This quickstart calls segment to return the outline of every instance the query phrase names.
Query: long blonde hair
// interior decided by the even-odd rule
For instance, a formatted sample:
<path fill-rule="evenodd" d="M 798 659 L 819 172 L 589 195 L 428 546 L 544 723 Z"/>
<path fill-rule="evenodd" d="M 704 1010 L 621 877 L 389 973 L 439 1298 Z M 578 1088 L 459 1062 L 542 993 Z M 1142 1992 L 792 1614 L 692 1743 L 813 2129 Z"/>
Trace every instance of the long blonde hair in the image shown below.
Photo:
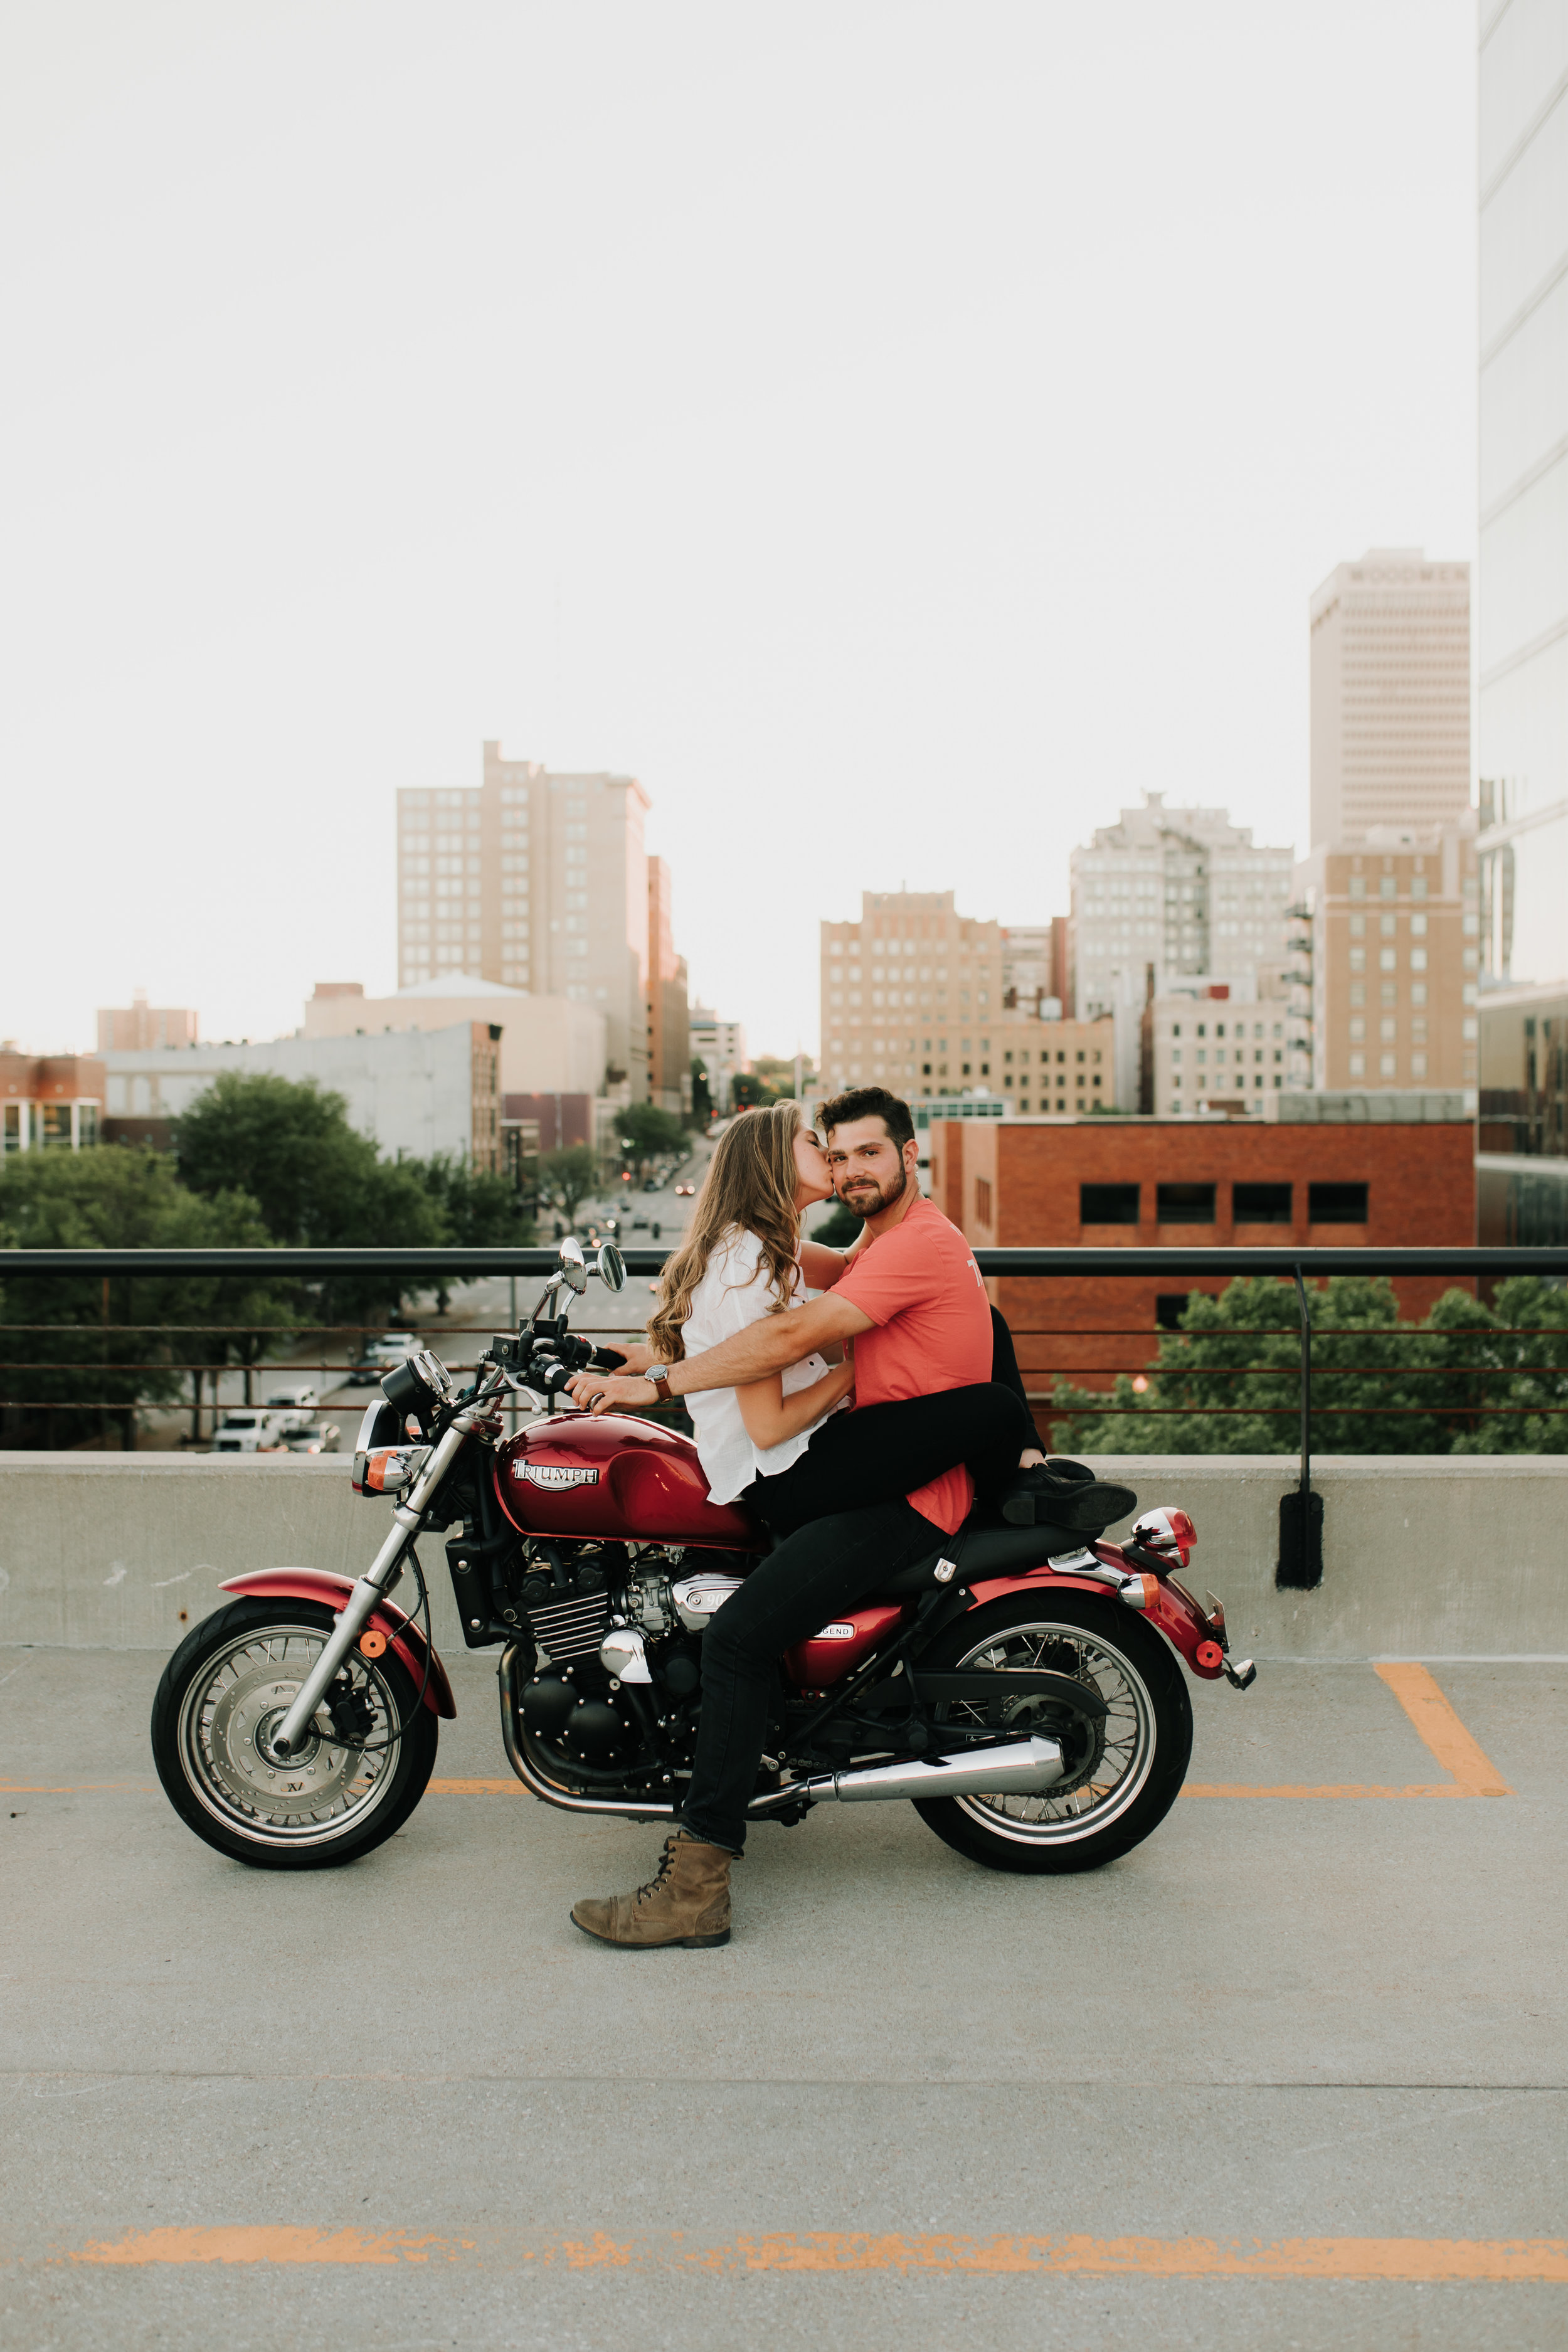
<path fill-rule="evenodd" d="M 736 1230 L 755 1234 L 763 1248 L 761 1275 L 774 1295 L 773 1313 L 788 1303 L 796 1279 L 800 1215 L 795 1198 L 798 1172 L 793 1147 L 805 1118 L 799 1101 L 789 1099 L 742 1112 L 721 1137 L 696 1201 L 689 1232 L 661 1271 L 658 1303 L 646 1328 L 658 1360 L 670 1363 L 685 1358 L 683 1329 L 695 1291 L 715 1250 Z"/>

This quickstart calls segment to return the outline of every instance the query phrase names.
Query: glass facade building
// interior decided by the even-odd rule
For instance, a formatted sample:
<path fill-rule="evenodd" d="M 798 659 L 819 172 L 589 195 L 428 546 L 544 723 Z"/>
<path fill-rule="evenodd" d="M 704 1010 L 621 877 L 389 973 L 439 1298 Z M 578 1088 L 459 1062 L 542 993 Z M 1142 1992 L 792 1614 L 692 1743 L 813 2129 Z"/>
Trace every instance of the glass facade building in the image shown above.
<path fill-rule="evenodd" d="M 1483 988 L 1539 987 L 1568 980 L 1568 0 L 1481 0 L 1479 36 L 1479 748 Z"/>

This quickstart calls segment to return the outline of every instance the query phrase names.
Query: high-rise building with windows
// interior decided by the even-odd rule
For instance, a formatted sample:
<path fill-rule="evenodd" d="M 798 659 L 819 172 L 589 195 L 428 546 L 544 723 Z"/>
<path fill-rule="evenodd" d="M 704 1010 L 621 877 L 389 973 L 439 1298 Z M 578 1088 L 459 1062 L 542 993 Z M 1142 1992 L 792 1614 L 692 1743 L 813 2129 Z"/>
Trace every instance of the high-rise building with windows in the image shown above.
<path fill-rule="evenodd" d="M 1002 1031 L 1014 1022 L 1003 1004 L 1004 932 L 998 922 L 974 920 L 956 914 L 952 893 L 862 893 L 862 914 L 858 921 L 821 925 L 822 1086 L 830 1094 L 849 1086 L 880 1084 L 912 1099 L 984 1087 L 1001 1092 Z"/>
<path fill-rule="evenodd" d="M 456 971 L 595 1007 L 606 1022 L 606 1089 L 626 1099 L 645 1099 L 648 1090 L 648 874 L 643 831 L 648 799 L 634 778 L 603 773 L 554 774 L 535 762 L 507 759 L 494 741 L 484 743 L 482 780 L 478 787 L 400 790 L 398 796 L 399 886 L 399 986 L 404 989 Z"/>
<path fill-rule="evenodd" d="M 1371 828 L 1360 843 L 1325 845 L 1314 850 L 1300 868 L 1301 897 L 1310 912 L 1310 963 L 1313 998 L 1311 1085 L 1319 1088 L 1472 1087 L 1477 1084 L 1479 922 L 1475 827 L 1468 813 L 1463 822 L 1433 830 Z"/>
<path fill-rule="evenodd" d="M 1361 841 L 1373 827 L 1414 827 L 1424 832 L 1460 822 L 1470 807 L 1470 696 L 1469 565 L 1427 559 L 1420 549 L 1370 549 L 1359 561 L 1339 564 L 1310 599 L 1310 846 Z"/>
<path fill-rule="evenodd" d="M 1237 972 L 1284 961 L 1294 861 L 1290 848 L 1254 845 L 1250 829 L 1234 825 L 1221 808 L 1165 808 L 1163 793 L 1147 793 L 1142 808 L 1123 808 L 1116 824 L 1097 829 L 1089 845 L 1072 852 L 1070 940 L 1074 1011 L 1081 1021 L 1145 1003 L 1152 971 L 1155 996 L 1173 976 Z"/>

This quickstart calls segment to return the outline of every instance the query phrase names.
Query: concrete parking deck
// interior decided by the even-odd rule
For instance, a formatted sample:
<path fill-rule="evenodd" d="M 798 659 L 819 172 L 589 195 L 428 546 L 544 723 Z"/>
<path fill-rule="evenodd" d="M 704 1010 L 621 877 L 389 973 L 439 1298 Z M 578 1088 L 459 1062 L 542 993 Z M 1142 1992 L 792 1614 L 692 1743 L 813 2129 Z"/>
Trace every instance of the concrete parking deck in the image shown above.
<path fill-rule="evenodd" d="M 588 1944 L 566 1922 L 571 1899 L 645 1875 L 656 1832 L 571 1822 L 511 1791 L 483 1663 L 457 1661 L 459 1721 L 444 1728 L 438 1787 L 388 1847 L 348 1871 L 289 1876 L 226 1864 L 190 1836 L 157 1791 L 145 1740 L 156 1654 L 16 1648 L 0 1653 L 1 2336 L 7 2347 L 571 2347 L 889 2346 L 973 2336 L 996 2347 L 1553 2346 L 1568 2341 L 1563 1892 L 1564 1664 L 1265 1664 L 1250 1695 L 1200 1688 L 1191 1790 L 1152 1841 L 1105 1873 L 1062 1880 L 1008 1880 L 963 1863 L 902 1806 L 819 1811 L 800 1829 L 759 1831 L 737 1878 L 737 1939 L 720 1953 L 622 1956 Z"/>

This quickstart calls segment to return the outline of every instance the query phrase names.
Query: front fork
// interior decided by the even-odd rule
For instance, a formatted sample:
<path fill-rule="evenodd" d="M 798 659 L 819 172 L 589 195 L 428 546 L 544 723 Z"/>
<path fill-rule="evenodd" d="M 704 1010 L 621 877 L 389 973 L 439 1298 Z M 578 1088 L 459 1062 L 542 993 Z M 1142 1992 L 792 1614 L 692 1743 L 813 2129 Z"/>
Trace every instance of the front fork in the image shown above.
<path fill-rule="evenodd" d="M 315 1712 L 377 1603 L 395 1587 L 409 1546 L 420 1530 L 424 1514 L 482 1413 L 487 1399 L 482 1395 L 458 1413 L 437 1444 L 408 1496 L 394 1507 L 394 1525 L 370 1569 L 353 1586 L 323 1651 L 274 1732 L 270 1745 L 276 1759 L 287 1763 L 302 1745 Z"/>

